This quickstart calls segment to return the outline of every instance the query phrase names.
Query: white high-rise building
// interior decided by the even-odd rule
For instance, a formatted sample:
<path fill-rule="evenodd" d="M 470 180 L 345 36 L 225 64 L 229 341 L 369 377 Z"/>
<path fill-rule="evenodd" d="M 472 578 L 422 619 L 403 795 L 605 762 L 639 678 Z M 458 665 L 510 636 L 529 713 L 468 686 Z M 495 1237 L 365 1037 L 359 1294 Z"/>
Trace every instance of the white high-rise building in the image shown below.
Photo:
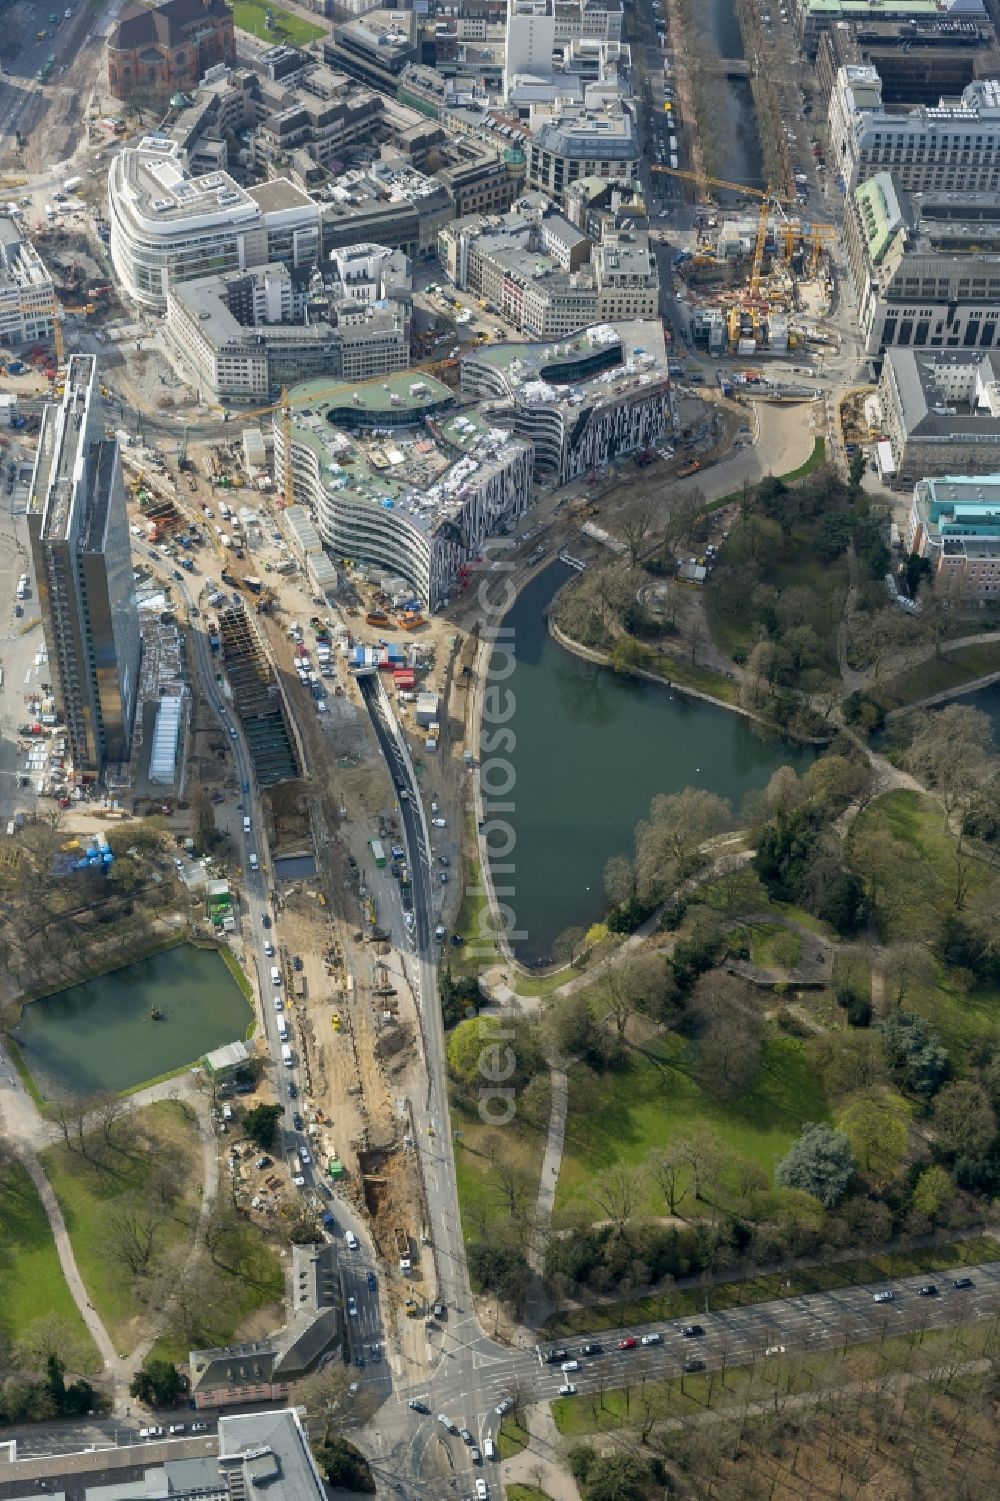
<path fill-rule="evenodd" d="M 509 97 L 515 78 L 528 76 L 547 80 L 553 72 L 553 53 L 555 45 L 555 17 L 553 0 L 508 0 L 504 81 L 504 97 Z"/>

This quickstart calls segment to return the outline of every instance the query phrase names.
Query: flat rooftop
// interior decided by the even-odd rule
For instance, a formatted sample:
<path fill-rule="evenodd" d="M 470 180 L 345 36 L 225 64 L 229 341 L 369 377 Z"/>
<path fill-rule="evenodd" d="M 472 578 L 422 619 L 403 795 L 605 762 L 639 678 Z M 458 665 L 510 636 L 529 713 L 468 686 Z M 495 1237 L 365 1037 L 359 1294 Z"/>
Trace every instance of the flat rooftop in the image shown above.
<path fill-rule="evenodd" d="M 453 391 L 443 383 L 418 371 L 402 371 L 387 376 L 383 379 L 333 386 L 327 380 L 319 379 L 297 385 L 289 391 L 289 401 L 294 413 L 305 415 L 306 408 L 323 417 L 332 410 L 354 407 L 369 412 L 379 412 L 390 418 L 393 412 L 416 412 L 453 399 Z"/>
<path fill-rule="evenodd" d="M 251 187 L 247 190 L 248 196 L 258 204 L 262 212 L 266 214 L 283 210 L 315 207 L 314 201 L 309 194 L 287 179 L 278 179 Z"/>
<path fill-rule="evenodd" d="M 131 196 L 136 210 L 162 224 L 176 223 L 207 215 L 226 217 L 242 217 L 258 212 L 255 200 L 226 172 L 214 171 L 195 177 L 189 176 L 183 164 L 181 149 L 177 143 L 164 135 L 145 136 L 135 147 L 128 146 L 116 157 L 111 170 L 112 175 Z"/>
<path fill-rule="evenodd" d="M 382 509 L 399 512 L 419 531 L 427 533 L 460 512 L 468 487 L 488 472 L 506 465 L 515 451 L 529 448 L 527 442 L 493 426 L 472 407 L 448 413 L 455 394 L 441 383 L 411 372 L 353 387 L 346 385 L 332 394 L 324 381 L 309 382 L 290 391 L 295 441 L 306 443 L 316 453 L 327 488 Z M 385 424 L 356 433 L 329 420 L 330 416 L 351 407 L 384 417 Z M 393 417 L 405 412 L 410 421 L 394 428 Z M 309 402 L 309 390 L 325 393 L 323 401 Z M 414 424 L 412 418 L 422 412 L 426 420 Z"/>
<path fill-rule="evenodd" d="M 667 360 L 662 328 L 658 321 L 637 321 L 595 325 L 557 342 L 487 344 L 463 359 L 463 365 L 485 364 L 501 370 L 512 393 L 521 392 L 541 401 L 567 400 L 572 403 L 602 391 L 610 396 L 666 376 Z M 595 357 L 619 349 L 622 358 L 593 374 L 588 368 Z M 573 365 L 582 366 L 578 378 L 573 379 Z"/>

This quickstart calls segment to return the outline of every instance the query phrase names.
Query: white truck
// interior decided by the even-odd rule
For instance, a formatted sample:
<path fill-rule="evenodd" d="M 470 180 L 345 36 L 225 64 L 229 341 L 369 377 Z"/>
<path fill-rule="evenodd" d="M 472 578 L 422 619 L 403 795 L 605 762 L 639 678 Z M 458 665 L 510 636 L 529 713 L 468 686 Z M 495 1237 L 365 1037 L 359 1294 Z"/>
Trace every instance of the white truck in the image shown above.
<path fill-rule="evenodd" d="M 293 1066 L 293 1062 L 291 1046 L 287 1043 L 282 1045 L 281 1050 L 281 1056 L 284 1066 L 290 1068 Z"/>

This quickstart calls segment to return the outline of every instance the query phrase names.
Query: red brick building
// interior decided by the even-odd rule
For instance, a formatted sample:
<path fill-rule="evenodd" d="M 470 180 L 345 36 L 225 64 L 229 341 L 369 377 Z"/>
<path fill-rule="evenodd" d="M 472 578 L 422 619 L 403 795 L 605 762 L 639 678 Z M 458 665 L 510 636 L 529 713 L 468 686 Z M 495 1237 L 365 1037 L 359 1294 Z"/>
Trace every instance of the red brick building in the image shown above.
<path fill-rule="evenodd" d="M 234 16 L 223 0 L 167 0 L 153 8 L 129 0 L 107 42 L 110 92 L 116 99 L 144 103 L 156 100 L 164 103 L 174 91 L 192 89 L 210 66 L 235 62 Z"/>

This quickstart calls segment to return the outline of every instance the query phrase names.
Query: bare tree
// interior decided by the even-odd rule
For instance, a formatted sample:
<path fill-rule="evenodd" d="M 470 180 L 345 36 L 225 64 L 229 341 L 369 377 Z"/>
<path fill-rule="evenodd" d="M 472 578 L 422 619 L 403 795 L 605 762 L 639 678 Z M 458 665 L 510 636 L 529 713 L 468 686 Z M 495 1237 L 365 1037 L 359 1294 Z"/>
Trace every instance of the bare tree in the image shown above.
<path fill-rule="evenodd" d="M 645 1177 L 642 1170 L 622 1164 L 617 1164 L 592 1178 L 588 1190 L 588 1196 L 604 1213 L 610 1222 L 616 1236 L 621 1236 L 630 1220 L 642 1202 L 645 1190 Z"/>
<path fill-rule="evenodd" d="M 134 1277 L 145 1276 L 151 1265 L 161 1222 L 139 1202 L 125 1202 L 112 1209 L 107 1218 L 106 1241 L 109 1253 Z"/>
<path fill-rule="evenodd" d="M 687 1192 L 686 1180 L 691 1169 L 683 1144 L 675 1141 L 669 1149 L 652 1152 L 647 1160 L 647 1170 L 666 1200 L 669 1213 L 675 1215 Z"/>
<path fill-rule="evenodd" d="M 675 1146 L 682 1151 L 691 1171 L 695 1200 L 703 1201 L 705 1189 L 717 1175 L 723 1159 L 722 1141 L 712 1129 L 704 1129 L 698 1133 L 679 1137 L 675 1141 Z"/>
<path fill-rule="evenodd" d="M 638 566 L 643 548 L 649 534 L 653 520 L 653 507 L 648 500 L 637 498 L 628 503 L 615 520 L 615 530 L 627 547 L 630 566 L 634 568 Z"/>

